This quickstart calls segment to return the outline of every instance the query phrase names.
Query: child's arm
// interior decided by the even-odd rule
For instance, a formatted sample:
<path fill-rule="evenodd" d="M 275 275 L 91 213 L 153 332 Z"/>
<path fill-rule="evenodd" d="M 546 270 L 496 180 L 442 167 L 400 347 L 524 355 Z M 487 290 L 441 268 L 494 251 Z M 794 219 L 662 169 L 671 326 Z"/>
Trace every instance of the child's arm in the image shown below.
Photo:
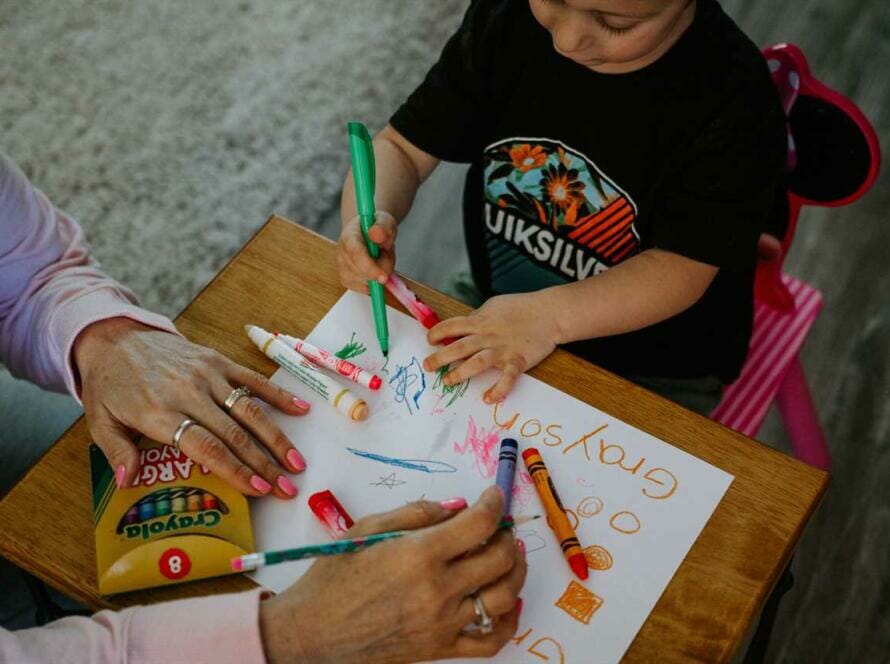
<path fill-rule="evenodd" d="M 347 174 L 341 196 L 341 214 L 342 228 L 338 249 L 338 265 L 341 282 L 345 287 L 364 293 L 368 292 L 367 281 L 373 279 L 384 283 L 394 267 L 395 257 L 394 247 L 398 222 L 406 216 L 410 209 L 419 186 L 435 170 L 439 160 L 416 147 L 388 124 L 374 139 L 376 180 L 375 205 L 377 212 L 374 224 L 369 231 L 370 238 L 381 248 L 380 258 L 375 262 L 369 255 L 362 234 L 357 209 L 352 171 Z"/>
<path fill-rule="evenodd" d="M 486 403 L 494 403 L 506 396 L 520 374 L 542 361 L 559 345 L 574 341 L 624 333 L 647 327 L 677 314 L 694 304 L 704 294 L 719 268 L 667 251 L 651 248 L 595 277 L 530 293 L 494 297 L 468 316 L 452 318 L 444 321 L 429 331 L 427 340 L 434 345 L 449 337 L 464 337 L 425 359 L 424 368 L 429 372 L 458 360 L 466 360 L 444 378 L 445 385 L 457 383 L 493 367 L 501 369 L 501 376 L 485 395 Z"/>

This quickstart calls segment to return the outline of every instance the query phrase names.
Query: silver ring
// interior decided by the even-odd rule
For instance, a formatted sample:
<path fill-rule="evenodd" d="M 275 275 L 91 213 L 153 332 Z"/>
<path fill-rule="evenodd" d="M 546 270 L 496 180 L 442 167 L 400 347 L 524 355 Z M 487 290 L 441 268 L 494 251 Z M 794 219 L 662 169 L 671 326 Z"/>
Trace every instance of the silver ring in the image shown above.
<path fill-rule="evenodd" d="M 473 600 L 473 604 L 476 615 L 475 625 L 478 627 L 480 633 L 484 635 L 490 634 L 493 630 L 493 625 L 491 617 L 488 614 L 478 594 L 474 593 L 471 596 Z"/>
<path fill-rule="evenodd" d="M 174 448 L 178 451 L 180 451 L 180 440 L 185 431 L 191 426 L 197 424 L 197 422 L 191 419 L 187 418 L 182 421 L 173 435 L 172 439 Z"/>
<path fill-rule="evenodd" d="M 224 402 L 224 406 L 227 412 L 230 412 L 239 398 L 243 397 L 251 397 L 251 392 L 249 388 L 245 386 L 241 386 L 232 390 Z"/>

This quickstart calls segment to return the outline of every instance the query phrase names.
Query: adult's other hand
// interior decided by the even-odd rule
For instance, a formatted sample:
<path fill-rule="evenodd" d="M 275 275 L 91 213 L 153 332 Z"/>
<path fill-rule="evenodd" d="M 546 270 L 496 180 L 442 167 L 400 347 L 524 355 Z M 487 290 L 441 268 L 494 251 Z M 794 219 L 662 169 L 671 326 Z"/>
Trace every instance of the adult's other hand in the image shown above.
<path fill-rule="evenodd" d="M 186 418 L 196 421 L 181 436 L 179 447 L 182 452 L 247 495 L 257 496 L 272 493 L 282 498 L 293 498 L 298 491 L 282 469 L 297 473 L 305 469 L 305 460 L 252 397 L 239 397 L 228 413 L 223 405 L 235 387 L 246 386 L 255 395 L 288 415 L 304 415 L 310 405 L 269 381 L 265 376 L 243 367 L 215 351 L 192 343 L 177 335 L 151 328 L 126 318 L 112 318 L 94 323 L 83 330 L 75 342 L 73 355 L 82 386 L 82 399 L 90 432 L 109 460 L 119 486 L 130 485 L 139 470 L 139 455 L 130 435 L 138 431 L 156 440 L 172 444 L 173 435 Z"/>

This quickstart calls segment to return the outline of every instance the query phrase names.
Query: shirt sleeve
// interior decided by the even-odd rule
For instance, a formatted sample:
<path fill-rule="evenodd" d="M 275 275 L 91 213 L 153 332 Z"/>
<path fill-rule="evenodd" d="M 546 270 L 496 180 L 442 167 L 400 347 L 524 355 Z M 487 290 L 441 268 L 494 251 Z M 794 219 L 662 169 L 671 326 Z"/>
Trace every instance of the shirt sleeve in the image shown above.
<path fill-rule="evenodd" d="M 441 160 L 468 163 L 478 156 L 484 136 L 486 101 L 489 95 L 487 82 L 491 81 L 491 32 L 497 19 L 494 3 L 487 0 L 474 0 L 470 5 L 457 32 L 449 39 L 438 60 L 420 85 L 390 119 L 390 124 L 414 145 Z"/>
<path fill-rule="evenodd" d="M 757 237 L 769 227 L 775 209 L 776 189 L 780 184 L 785 155 L 784 127 L 780 110 L 771 104 L 752 105 L 748 99 L 737 98 L 727 104 L 719 115 L 708 124 L 683 154 L 677 156 L 657 186 L 653 204 L 652 241 L 654 246 L 724 269 L 739 271 L 752 270 L 755 264 Z"/>
<path fill-rule="evenodd" d="M 89 617 L 71 617 L 58 620 L 43 627 L 16 631 L 0 630 L 0 661 L 41 664 L 63 662 L 72 663 L 109 664 L 113 663 L 144 664 L 163 662 L 213 662 L 217 664 L 263 664 L 265 660 L 259 627 L 259 601 L 261 589 L 244 593 L 214 596 L 129 608 L 119 612 L 103 611 Z"/>
<path fill-rule="evenodd" d="M 109 318 L 122 316 L 159 329 L 178 334 L 170 319 L 140 308 L 133 293 L 105 274 L 90 254 L 81 228 L 74 220 L 53 206 L 44 194 L 32 186 L 21 171 L 0 152 L 0 361 L 7 365 L 12 373 L 55 391 L 67 391 L 79 400 L 79 386 L 71 355 L 74 342 L 80 332 L 90 324 Z"/>

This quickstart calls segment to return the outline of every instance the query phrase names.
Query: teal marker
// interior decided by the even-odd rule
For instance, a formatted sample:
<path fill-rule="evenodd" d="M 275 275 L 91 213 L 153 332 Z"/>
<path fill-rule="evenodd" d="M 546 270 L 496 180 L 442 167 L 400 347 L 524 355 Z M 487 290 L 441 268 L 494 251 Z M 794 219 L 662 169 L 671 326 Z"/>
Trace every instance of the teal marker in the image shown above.
<path fill-rule="evenodd" d="M 349 143 L 357 205 L 362 231 L 370 256 L 376 260 L 380 255 L 379 248 L 369 237 L 369 231 L 375 220 L 374 196 L 375 192 L 375 163 L 372 142 L 367 129 L 361 122 L 348 122 Z M 384 356 L 388 356 L 389 345 L 388 340 L 388 328 L 383 285 L 374 280 L 368 280 L 377 337 Z"/>

